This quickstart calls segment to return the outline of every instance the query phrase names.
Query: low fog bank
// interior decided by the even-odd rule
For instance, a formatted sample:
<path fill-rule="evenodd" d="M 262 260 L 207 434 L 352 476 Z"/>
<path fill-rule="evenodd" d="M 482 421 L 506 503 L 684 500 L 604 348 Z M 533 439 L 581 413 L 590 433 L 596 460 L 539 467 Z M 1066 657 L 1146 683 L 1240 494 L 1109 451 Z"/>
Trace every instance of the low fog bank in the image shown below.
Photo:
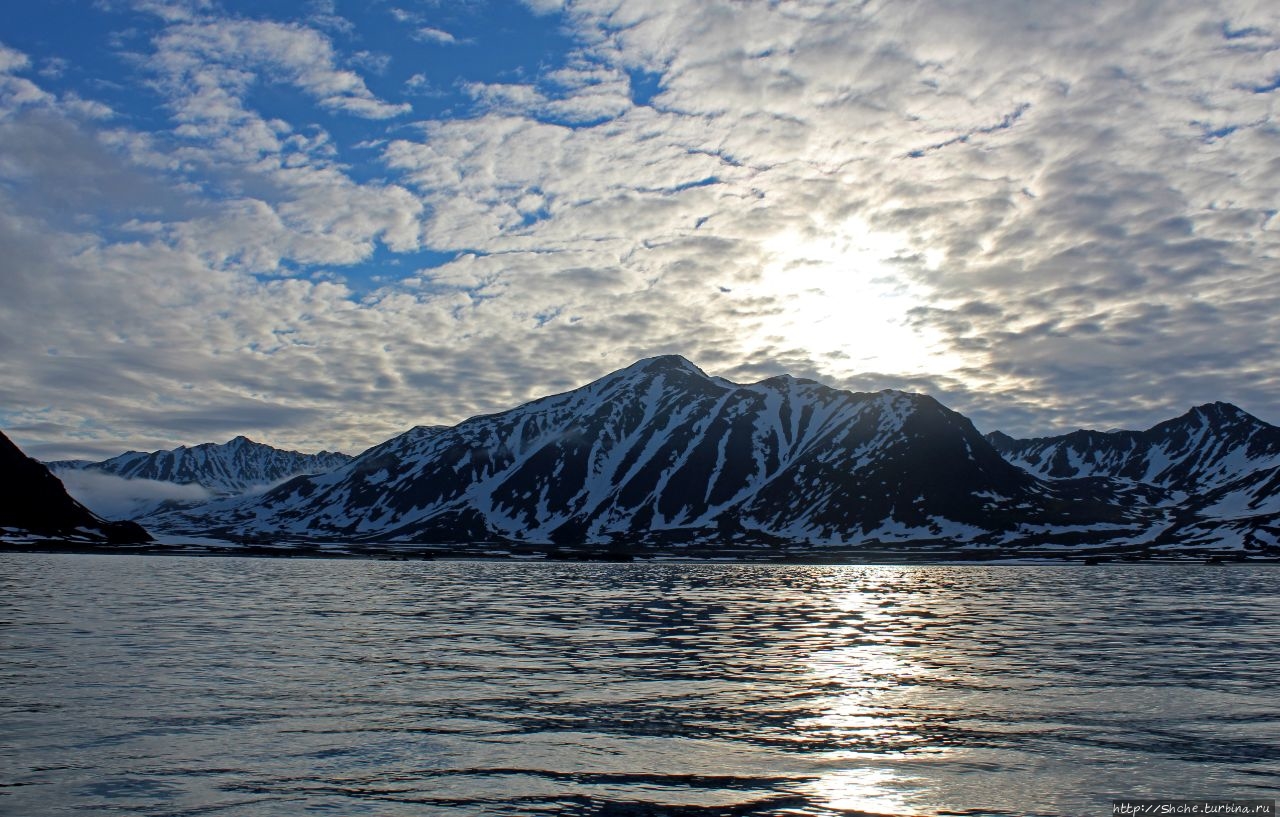
<path fill-rule="evenodd" d="M 197 484 L 178 484 L 169 482 L 143 479 L 128 479 L 114 475 L 84 470 L 60 470 L 55 473 L 72 496 L 95 513 L 108 520 L 132 519 L 154 511 L 166 502 L 175 502 L 185 505 L 200 504 L 216 497 L 214 493 Z"/>

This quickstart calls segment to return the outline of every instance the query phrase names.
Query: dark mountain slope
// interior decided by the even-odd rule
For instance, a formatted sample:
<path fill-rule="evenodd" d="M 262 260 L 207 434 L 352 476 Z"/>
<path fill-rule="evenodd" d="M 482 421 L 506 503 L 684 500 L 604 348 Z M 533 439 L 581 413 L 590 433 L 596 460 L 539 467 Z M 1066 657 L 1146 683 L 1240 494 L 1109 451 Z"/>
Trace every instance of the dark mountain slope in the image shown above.
<path fill-rule="evenodd" d="M 41 463 L 27 456 L 4 435 L 0 433 L 0 470 L 4 487 L 0 492 L 0 528 L 4 528 L 7 535 L 20 537 L 33 535 L 109 544 L 131 544 L 149 542 L 151 538 L 142 527 L 133 522 L 109 522 L 98 517 L 68 495 L 61 482 Z"/>

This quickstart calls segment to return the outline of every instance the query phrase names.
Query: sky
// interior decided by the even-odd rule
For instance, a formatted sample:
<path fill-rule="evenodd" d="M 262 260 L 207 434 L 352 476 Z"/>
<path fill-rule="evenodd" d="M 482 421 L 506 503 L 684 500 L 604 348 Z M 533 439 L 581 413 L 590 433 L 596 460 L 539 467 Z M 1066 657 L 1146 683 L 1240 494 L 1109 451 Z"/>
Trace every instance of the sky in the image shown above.
<path fill-rule="evenodd" d="M 1227 400 L 1274 424 L 1280 422 L 1280 130 L 1280 8 L 1273 1 L 963 0 L 878 1 L 560 0 L 49 0 L 11 5 L 0 24 L 0 429 L 40 459 L 102 456 L 246 436 L 286 448 L 356 452 L 419 424 L 452 423 L 575 387 L 647 356 L 680 353 L 711 374 L 746 383 L 784 372 L 860 392 L 892 388 L 929 393 L 987 430 L 1029 437 L 1081 428 L 1143 428 L 1210 400 Z"/>

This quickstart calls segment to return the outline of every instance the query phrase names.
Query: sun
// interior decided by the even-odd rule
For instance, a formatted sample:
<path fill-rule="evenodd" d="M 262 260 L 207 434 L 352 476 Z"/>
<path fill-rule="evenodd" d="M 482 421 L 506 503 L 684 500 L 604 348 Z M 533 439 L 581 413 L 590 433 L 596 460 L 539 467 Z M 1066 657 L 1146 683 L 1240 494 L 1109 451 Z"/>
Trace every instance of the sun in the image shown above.
<path fill-rule="evenodd" d="M 943 345 L 941 334 L 910 323 L 910 309 L 928 303 L 926 288 L 904 272 L 905 264 L 937 265 L 937 253 L 918 253 L 909 246 L 905 236 L 873 230 L 857 219 L 823 227 L 821 237 L 783 231 L 760 241 L 767 259 L 756 281 L 744 288 L 750 298 L 765 298 L 781 308 L 764 318 L 753 340 L 766 346 L 803 350 L 821 367 L 841 374 L 872 372 L 912 375 L 945 373 L 959 368 L 964 363 Z"/>

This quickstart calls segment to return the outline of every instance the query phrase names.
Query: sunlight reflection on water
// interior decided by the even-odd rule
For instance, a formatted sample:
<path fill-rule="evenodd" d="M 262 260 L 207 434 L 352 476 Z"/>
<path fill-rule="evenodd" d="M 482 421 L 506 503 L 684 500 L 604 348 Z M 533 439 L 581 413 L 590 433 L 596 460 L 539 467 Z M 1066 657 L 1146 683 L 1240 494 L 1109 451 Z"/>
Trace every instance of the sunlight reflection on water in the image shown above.
<path fill-rule="evenodd" d="M 145 815 L 378 814 L 748 815 L 1075 815 L 1107 813 L 1115 796 L 1275 797 L 1280 776 L 1280 696 L 1273 672 L 1280 608 L 1273 567 L 833 567 L 740 565 L 431 563 L 14 555 L 0 557 L 0 812 L 29 815 L 107 811 Z"/>
<path fill-rule="evenodd" d="M 838 812 L 845 811 L 882 815 L 909 815 L 915 813 L 908 805 L 901 790 L 909 783 L 891 770 L 876 768 L 853 768 L 832 773 L 816 780 L 810 787 L 815 804 L 818 808 Z M 922 781 L 909 781 L 918 785 Z"/>

